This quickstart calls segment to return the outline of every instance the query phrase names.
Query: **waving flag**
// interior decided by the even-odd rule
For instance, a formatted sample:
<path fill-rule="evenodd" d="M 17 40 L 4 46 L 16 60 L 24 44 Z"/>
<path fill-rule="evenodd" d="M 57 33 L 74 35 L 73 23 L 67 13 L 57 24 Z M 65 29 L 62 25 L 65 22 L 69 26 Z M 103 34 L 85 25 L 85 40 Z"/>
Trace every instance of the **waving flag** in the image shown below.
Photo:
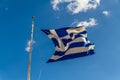
<path fill-rule="evenodd" d="M 53 42 L 55 46 L 55 52 L 53 56 L 47 61 L 49 62 L 53 62 L 63 60 L 75 58 L 80 57 L 86 56 L 94 54 L 94 44 L 90 43 L 90 42 L 87 38 L 87 32 L 85 28 L 83 27 L 78 27 L 70 28 L 72 27 L 68 27 L 66 28 L 54 29 L 46 30 L 42 29 L 43 32 L 48 35 L 48 36 Z"/>

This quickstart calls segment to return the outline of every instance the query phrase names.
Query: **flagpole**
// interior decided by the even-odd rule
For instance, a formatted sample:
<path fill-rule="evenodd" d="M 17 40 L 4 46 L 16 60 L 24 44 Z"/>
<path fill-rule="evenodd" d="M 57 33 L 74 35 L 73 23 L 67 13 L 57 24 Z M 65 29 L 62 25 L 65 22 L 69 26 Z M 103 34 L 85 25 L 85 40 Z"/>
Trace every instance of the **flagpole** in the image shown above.
<path fill-rule="evenodd" d="M 33 39 L 34 27 L 34 16 L 32 16 L 32 28 L 31 33 L 30 44 L 30 48 L 28 60 L 28 75 L 27 80 L 30 80 L 31 69 L 31 65 L 32 55 L 32 49 Z"/>

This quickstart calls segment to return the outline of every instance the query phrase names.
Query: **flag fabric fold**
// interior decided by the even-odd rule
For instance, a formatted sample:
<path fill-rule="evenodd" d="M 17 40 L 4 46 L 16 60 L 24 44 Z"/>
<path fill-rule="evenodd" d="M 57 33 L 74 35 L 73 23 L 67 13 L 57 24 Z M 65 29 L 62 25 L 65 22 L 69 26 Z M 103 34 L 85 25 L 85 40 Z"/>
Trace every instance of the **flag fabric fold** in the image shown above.
<path fill-rule="evenodd" d="M 53 62 L 63 60 L 72 59 L 74 58 L 86 56 L 94 54 L 94 44 L 90 43 L 90 42 L 87 38 L 87 32 L 85 28 L 86 27 L 66 27 L 68 28 L 52 29 L 48 30 L 42 29 L 42 30 L 53 42 L 55 46 L 55 52 L 53 56 L 47 61 L 49 62 Z"/>

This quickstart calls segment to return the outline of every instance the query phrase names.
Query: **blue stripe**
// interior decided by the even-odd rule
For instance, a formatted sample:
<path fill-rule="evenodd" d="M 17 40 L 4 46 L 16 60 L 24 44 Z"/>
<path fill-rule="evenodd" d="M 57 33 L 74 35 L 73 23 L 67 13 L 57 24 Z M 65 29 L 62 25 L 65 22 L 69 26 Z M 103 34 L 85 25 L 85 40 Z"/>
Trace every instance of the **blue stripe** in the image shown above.
<path fill-rule="evenodd" d="M 68 42 L 71 42 L 72 41 L 71 37 L 70 39 L 62 39 L 63 44 L 66 46 Z"/>
<path fill-rule="evenodd" d="M 73 33 L 68 34 L 71 36 L 69 37 L 73 37 Z"/>
<path fill-rule="evenodd" d="M 82 35 L 75 35 L 75 38 L 81 37 L 85 37 Z"/>
<path fill-rule="evenodd" d="M 86 29 L 85 31 L 78 33 L 81 34 L 87 34 L 87 33 Z"/>
<path fill-rule="evenodd" d="M 41 29 L 41 31 L 48 35 L 51 34 L 50 31 L 51 30 L 47 30 Z"/>
<path fill-rule="evenodd" d="M 88 40 L 88 38 L 86 37 L 87 42 Z"/>
<path fill-rule="evenodd" d="M 47 63 L 52 62 L 64 60 L 77 58 L 80 57 L 82 57 L 94 54 L 94 50 L 90 50 L 87 52 L 78 53 L 67 55 L 66 55 L 59 59 L 55 60 L 49 59 L 47 62 Z"/>
<path fill-rule="evenodd" d="M 95 53 L 94 50 L 90 50 L 86 53 L 89 55 L 91 55 Z"/>
<path fill-rule="evenodd" d="M 85 31 L 77 33 L 79 34 L 77 35 L 87 34 L 87 33 L 86 29 Z"/>
<path fill-rule="evenodd" d="M 55 51 L 54 55 L 60 56 L 64 55 L 66 51 L 60 52 L 62 51 Z"/>
<path fill-rule="evenodd" d="M 59 41 L 55 39 L 57 38 L 51 38 L 52 42 L 53 40 L 54 45 L 60 47 L 58 42 Z"/>
<path fill-rule="evenodd" d="M 58 36 L 61 37 L 68 35 L 68 32 L 67 34 L 66 29 L 62 28 L 61 29 L 57 29 L 55 30 Z"/>
<path fill-rule="evenodd" d="M 86 47 L 88 47 L 95 44 L 89 43 L 84 46 Z"/>
<path fill-rule="evenodd" d="M 71 48 L 80 47 L 85 47 L 85 44 L 87 43 L 83 42 L 78 42 L 70 44 L 69 48 L 67 49 Z"/>

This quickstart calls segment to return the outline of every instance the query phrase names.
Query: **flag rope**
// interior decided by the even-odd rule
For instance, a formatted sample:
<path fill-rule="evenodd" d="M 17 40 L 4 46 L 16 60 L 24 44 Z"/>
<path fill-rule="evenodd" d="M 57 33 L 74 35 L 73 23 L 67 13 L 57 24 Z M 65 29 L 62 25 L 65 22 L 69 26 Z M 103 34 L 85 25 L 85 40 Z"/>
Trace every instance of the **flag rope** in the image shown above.
<path fill-rule="evenodd" d="M 41 65 L 41 68 L 39 72 L 38 79 L 39 80 L 41 80 L 41 76 L 43 71 L 43 67 L 44 68 L 46 63 L 45 63 Z"/>

